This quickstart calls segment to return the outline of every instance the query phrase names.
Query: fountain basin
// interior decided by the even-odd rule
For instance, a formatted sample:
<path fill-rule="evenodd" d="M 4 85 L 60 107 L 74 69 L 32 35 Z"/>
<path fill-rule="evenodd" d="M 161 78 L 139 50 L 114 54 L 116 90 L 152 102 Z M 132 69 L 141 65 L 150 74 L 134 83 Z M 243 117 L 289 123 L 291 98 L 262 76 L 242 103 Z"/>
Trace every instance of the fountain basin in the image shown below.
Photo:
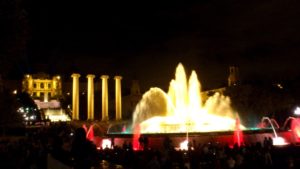
<path fill-rule="evenodd" d="M 188 138 L 191 142 L 195 142 L 197 147 L 198 144 L 214 143 L 218 143 L 224 145 L 229 145 L 234 146 L 234 131 L 217 131 L 215 132 L 195 132 L 189 133 Z M 142 137 L 147 137 L 149 142 L 149 148 L 159 149 L 163 148 L 163 143 L 166 137 L 171 140 L 174 147 L 179 147 L 181 142 L 186 141 L 187 137 L 186 133 L 148 133 L 146 134 L 141 134 Z M 252 128 L 254 129 L 243 130 L 243 136 L 244 144 L 250 144 L 258 142 L 262 143 L 265 137 L 269 137 L 274 138 L 273 129 L 264 129 Z M 133 138 L 134 134 L 128 133 L 127 134 L 121 133 L 111 133 L 106 135 L 107 138 L 114 138 L 115 145 L 122 147 L 124 143 L 133 143 Z M 288 136 L 288 131 L 277 132 L 279 136 L 283 135 L 284 138 Z M 290 139 L 285 139 L 288 140 Z"/>

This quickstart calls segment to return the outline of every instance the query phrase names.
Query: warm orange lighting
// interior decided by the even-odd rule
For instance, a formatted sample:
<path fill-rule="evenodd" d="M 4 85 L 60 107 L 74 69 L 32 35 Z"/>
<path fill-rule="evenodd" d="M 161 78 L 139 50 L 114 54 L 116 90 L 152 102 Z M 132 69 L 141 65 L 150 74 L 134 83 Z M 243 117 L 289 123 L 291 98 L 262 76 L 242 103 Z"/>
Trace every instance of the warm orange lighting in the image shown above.
<path fill-rule="evenodd" d="M 171 80 L 168 93 L 167 94 L 159 88 L 152 88 L 144 94 L 142 99 L 136 107 L 133 117 L 134 125 L 140 124 L 141 133 L 160 133 L 195 132 L 218 131 L 233 131 L 236 126 L 235 114 L 230 105 L 230 99 L 217 92 L 206 100 L 205 104 L 202 104 L 201 91 L 201 85 L 198 79 L 196 72 L 192 71 L 190 78 L 187 80 L 186 74 L 183 65 L 179 63 L 175 73 L 175 79 Z M 242 125 L 239 128 L 244 129 Z"/>
<path fill-rule="evenodd" d="M 15 89 L 13 92 L 13 94 L 17 95 L 15 94 L 17 94 L 17 90 Z"/>

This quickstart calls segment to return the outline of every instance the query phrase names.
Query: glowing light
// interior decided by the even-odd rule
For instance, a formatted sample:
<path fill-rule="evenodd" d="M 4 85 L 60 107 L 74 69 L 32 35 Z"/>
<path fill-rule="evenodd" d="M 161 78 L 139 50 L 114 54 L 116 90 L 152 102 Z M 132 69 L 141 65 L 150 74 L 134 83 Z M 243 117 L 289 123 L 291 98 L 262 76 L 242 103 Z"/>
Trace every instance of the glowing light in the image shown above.
<path fill-rule="evenodd" d="M 291 124 L 291 129 L 294 135 L 294 140 L 295 142 L 299 142 L 300 138 L 300 118 L 290 117 L 291 121 L 292 119 Z"/>
<path fill-rule="evenodd" d="M 17 94 L 17 90 L 15 89 L 13 92 L 13 94 L 17 95 L 15 94 Z"/>
<path fill-rule="evenodd" d="M 45 112 L 45 116 L 47 116 L 48 117 L 50 121 L 54 122 L 63 121 L 69 121 L 71 120 L 69 116 L 67 115 L 63 109 L 47 109 Z"/>
<path fill-rule="evenodd" d="M 175 73 L 175 79 L 171 80 L 168 93 L 166 93 L 159 88 L 152 88 L 144 94 L 141 100 L 136 107 L 133 117 L 133 126 L 140 125 L 141 133 L 174 133 L 195 132 L 218 131 L 231 131 L 235 130 L 236 124 L 235 126 L 236 120 L 234 119 L 233 112 L 230 105 L 230 99 L 218 93 L 208 98 L 204 105 L 202 104 L 201 91 L 201 85 L 198 79 L 196 72 L 192 71 L 191 75 L 188 82 L 183 65 L 179 63 Z M 241 124 L 240 129 L 245 129 Z"/>
<path fill-rule="evenodd" d="M 66 115 L 48 115 L 48 118 L 51 119 L 49 120 L 53 122 L 64 121 L 70 121 L 70 118 Z"/>
<path fill-rule="evenodd" d="M 17 111 L 21 113 L 24 113 L 25 112 L 23 107 L 20 107 Z"/>
<path fill-rule="evenodd" d="M 30 120 L 34 120 L 36 117 L 33 115 L 29 117 Z"/>
<path fill-rule="evenodd" d="M 188 150 L 188 140 L 186 140 L 182 142 L 180 144 L 180 150 Z"/>
<path fill-rule="evenodd" d="M 288 144 L 285 140 L 284 138 L 280 137 L 275 137 L 271 140 L 273 140 L 273 144 L 274 146 L 278 146 L 287 145 Z"/>
<path fill-rule="evenodd" d="M 298 107 L 297 107 L 294 112 L 295 115 L 300 115 L 300 108 Z"/>
<path fill-rule="evenodd" d="M 277 84 L 277 86 L 279 89 L 283 89 L 283 86 L 281 84 Z"/>
<path fill-rule="evenodd" d="M 139 143 L 140 133 L 140 126 L 138 125 L 136 125 L 133 131 L 134 135 L 133 133 L 133 150 L 138 151 L 136 150 L 140 150 L 140 148 L 141 148 Z"/>
<path fill-rule="evenodd" d="M 237 144 L 239 148 L 243 143 L 244 141 L 243 138 L 243 133 L 240 129 L 240 122 L 239 118 L 236 118 L 236 128 L 234 132 L 234 144 Z"/>
<path fill-rule="evenodd" d="M 102 149 L 109 148 L 111 148 L 111 140 L 109 139 L 103 139 L 102 142 Z"/>
<path fill-rule="evenodd" d="M 89 128 L 89 129 L 86 133 L 86 138 L 91 141 L 94 142 L 94 131 L 93 126 L 92 124 Z"/>

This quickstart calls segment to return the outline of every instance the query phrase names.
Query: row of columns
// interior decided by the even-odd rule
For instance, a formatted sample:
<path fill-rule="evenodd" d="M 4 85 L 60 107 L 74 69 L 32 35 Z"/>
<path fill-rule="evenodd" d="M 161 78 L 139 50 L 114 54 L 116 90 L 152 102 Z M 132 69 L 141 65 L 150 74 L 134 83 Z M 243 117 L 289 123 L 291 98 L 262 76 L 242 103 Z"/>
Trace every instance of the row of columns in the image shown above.
<path fill-rule="evenodd" d="M 79 120 L 79 82 L 80 74 L 75 73 L 71 75 L 71 76 L 73 80 L 72 93 L 72 112 L 73 110 L 72 116 L 73 120 Z M 94 81 L 95 75 L 91 74 L 89 74 L 85 77 L 87 77 L 87 85 L 88 89 L 87 94 L 87 119 L 90 120 L 94 120 Z M 103 75 L 100 77 L 102 80 L 102 121 L 107 121 L 109 120 L 108 109 L 108 82 L 109 76 L 107 75 Z M 114 77 L 115 81 L 115 98 L 116 120 L 120 120 L 122 119 L 122 115 L 121 88 L 121 81 L 122 77 L 120 76 L 116 76 Z"/>

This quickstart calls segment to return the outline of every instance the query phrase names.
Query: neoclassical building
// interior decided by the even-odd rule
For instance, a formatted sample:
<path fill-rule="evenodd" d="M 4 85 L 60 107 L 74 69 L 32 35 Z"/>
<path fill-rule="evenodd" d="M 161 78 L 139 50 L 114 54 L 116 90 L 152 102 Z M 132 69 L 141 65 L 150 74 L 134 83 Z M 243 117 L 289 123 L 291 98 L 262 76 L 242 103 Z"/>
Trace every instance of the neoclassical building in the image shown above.
<path fill-rule="evenodd" d="M 33 99 L 37 99 L 44 102 L 47 102 L 52 99 L 57 99 L 62 94 L 62 90 L 61 77 L 57 75 L 57 76 L 50 77 L 48 74 L 40 73 L 36 74 L 31 74 L 33 75 L 26 74 L 23 79 L 22 82 L 22 91 L 25 92 L 29 93 Z"/>
<path fill-rule="evenodd" d="M 23 92 L 27 92 L 32 98 L 37 105 L 40 110 L 42 118 L 43 119 L 49 119 L 52 121 L 69 121 L 71 117 L 69 117 L 64 109 L 62 109 L 61 104 L 59 100 L 62 96 L 62 81 L 60 76 L 59 75 L 53 76 L 52 77 L 47 74 L 43 73 L 39 73 L 35 74 L 31 74 L 33 75 L 28 74 L 24 75 L 24 77 L 22 81 L 22 90 Z"/>

